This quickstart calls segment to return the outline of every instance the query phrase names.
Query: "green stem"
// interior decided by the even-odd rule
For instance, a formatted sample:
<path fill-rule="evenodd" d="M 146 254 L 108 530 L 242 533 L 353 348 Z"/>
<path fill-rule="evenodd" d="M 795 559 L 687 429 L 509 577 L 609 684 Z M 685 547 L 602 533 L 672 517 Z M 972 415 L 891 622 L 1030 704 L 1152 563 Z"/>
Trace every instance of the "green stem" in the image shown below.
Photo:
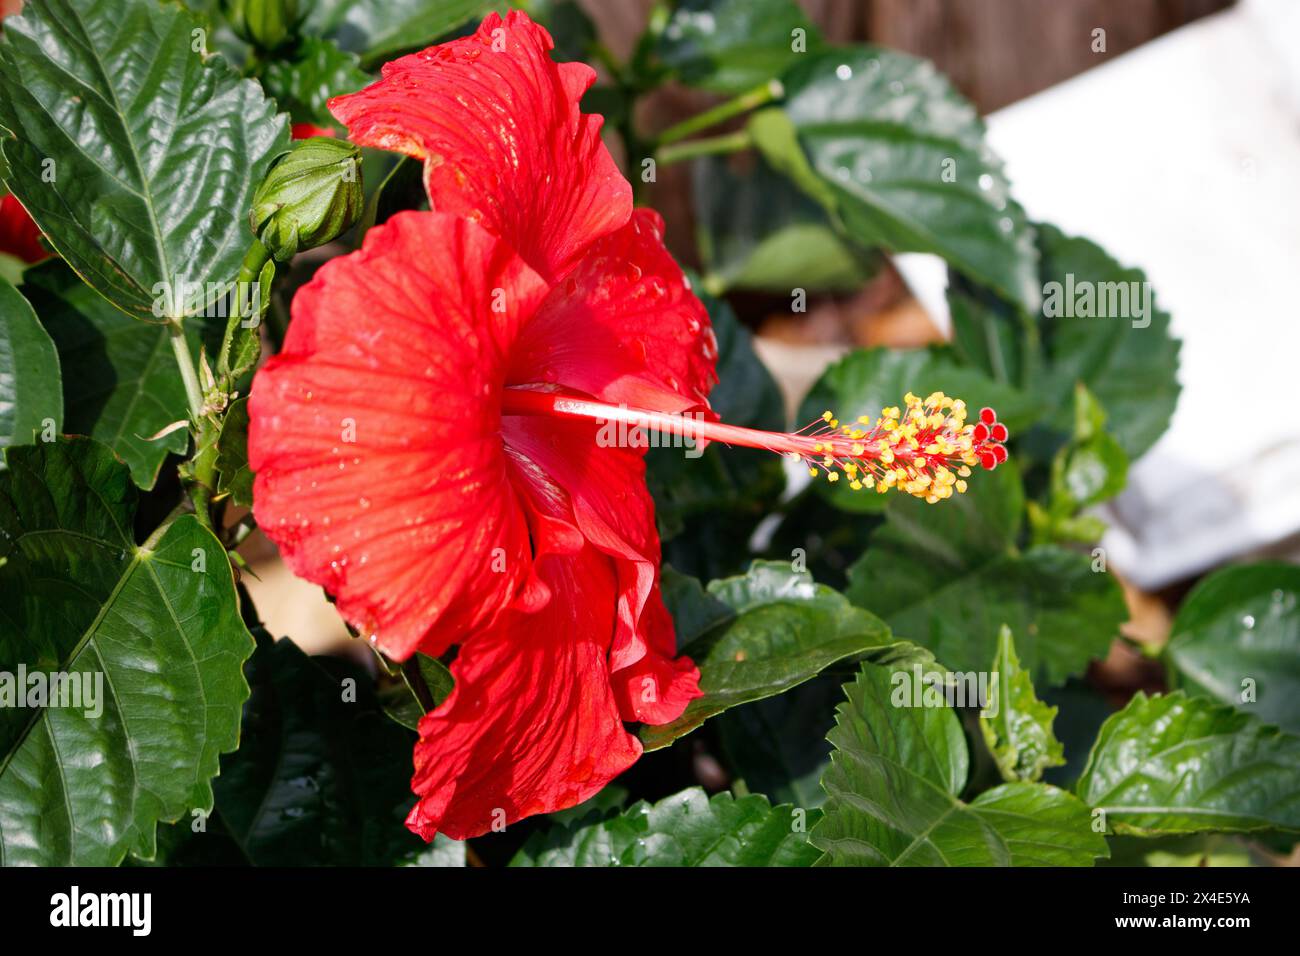
<path fill-rule="evenodd" d="M 782 96 L 784 91 L 780 81 L 773 79 L 732 99 L 685 120 L 661 132 L 655 141 L 657 147 L 663 147 L 765 105 Z"/>
<path fill-rule="evenodd" d="M 184 385 L 192 421 L 197 424 L 201 419 L 204 400 L 196 368 L 180 318 L 172 318 L 168 324 L 170 340 Z"/>
<path fill-rule="evenodd" d="M 752 137 L 745 129 L 728 134 L 685 142 L 660 148 L 655 154 L 657 165 L 664 166 L 701 156 L 730 153 L 749 148 L 752 144 Z"/>

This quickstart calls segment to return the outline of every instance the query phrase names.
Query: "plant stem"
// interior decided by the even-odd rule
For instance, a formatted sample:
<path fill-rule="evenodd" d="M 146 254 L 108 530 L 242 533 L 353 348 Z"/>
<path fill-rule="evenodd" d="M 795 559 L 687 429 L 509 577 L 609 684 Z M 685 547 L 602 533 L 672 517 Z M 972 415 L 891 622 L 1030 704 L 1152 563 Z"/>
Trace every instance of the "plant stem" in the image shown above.
<path fill-rule="evenodd" d="M 767 104 L 780 97 L 784 91 L 779 80 L 770 80 L 732 99 L 685 120 L 661 132 L 655 141 L 657 147 L 663 147 Z"/>
<path fill-rule="evenodd" d="M 701 156 L 736 152 L 748 148 L 752 145 L 752 138 L 746 130 L 740 131 L 663 147 L 658 150 L 655 155 L 656 162 L 660 165 L 667 165 Z"/>
<path fill-rule="evenodd" d="M 170 340 L 184 385 L 192 421 L 196 426 L 201 419 L 204 402 L 203 395 L 196 369 L 180 317 L 173 317 L 168 324 Z"/>

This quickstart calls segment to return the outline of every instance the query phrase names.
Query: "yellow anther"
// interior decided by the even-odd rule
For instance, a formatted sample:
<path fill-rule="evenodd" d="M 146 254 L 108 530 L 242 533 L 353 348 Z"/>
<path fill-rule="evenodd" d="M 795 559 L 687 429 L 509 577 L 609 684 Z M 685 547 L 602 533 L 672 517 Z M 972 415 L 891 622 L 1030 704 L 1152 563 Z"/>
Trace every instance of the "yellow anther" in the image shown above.
<path fill-rule="evenodd" d="M 955 487 L 958 493 L 965 493 L 968 486 L 966 481 L 958 479 L 955 483 Z"/>
<path fill-rule="evenodd" d="M 833 414 L 830 410 L 825 410 L 821 416 L 824 421 L 829 422 L 833 419 Z"/>
<path fill-rule="evenodd" d="M 830 472 L 827 476 L 827 481 L 833 483 L 839 480 L 839 472 Z"/>

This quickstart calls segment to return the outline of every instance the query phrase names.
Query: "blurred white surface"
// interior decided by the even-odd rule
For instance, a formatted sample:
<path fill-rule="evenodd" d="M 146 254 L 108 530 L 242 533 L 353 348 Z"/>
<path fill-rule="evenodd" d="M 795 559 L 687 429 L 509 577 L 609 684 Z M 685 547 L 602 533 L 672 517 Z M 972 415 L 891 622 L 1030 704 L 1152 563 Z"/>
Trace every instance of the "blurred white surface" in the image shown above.
<path fill-rule="evenodd" d="M 1112 525 L 1103 542 L 1114 567 L 1141 587 L 1155 588 L 1300 533 L 1300 410 L 1294 405 L 1300 355 L 1300 306 L 1295 282 L 1300 269 L 1300 1 L 1245 0 L 1239 6 L 1181 29 L 989 117 L 989 141 L 1006 162 L 1014 193 L 1034 220 L 1049 220 L 1068 232 L 1092 238 L 1122 263 L 1144 268 L 1183 343 L 1180 376 L 1184 388 L 1169 432 L 1130 470 L 1129 487 L 1103 515 Z M 943 273 L 930 257 L 906 256 L 899 267 L 923 303 L 947 329 Z"/>

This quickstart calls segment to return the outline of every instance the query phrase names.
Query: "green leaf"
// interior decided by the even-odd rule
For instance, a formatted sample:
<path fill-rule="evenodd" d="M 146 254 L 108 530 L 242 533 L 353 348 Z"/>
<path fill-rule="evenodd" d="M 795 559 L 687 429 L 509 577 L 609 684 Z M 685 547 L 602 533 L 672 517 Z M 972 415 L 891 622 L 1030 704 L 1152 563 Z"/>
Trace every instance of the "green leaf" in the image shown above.
<path fill-rule="evenodd" d="M 305 22 L 304 31 L 334 40 L 343 49 L 360 54 L 363 68 L 371 69 L 403 52 L 426 47 L 456 29 L 492 10 L 505 7 L 489 0 L 362 0 L 321 0 L 313 4 Z"/>
<path fill-rule="evenodd" d="M 231 569 L 221 544 L 191 515 L 180 516 L 137 547 L 132 535 L 137 496 L 126 467 L 95 441 L 79 439 L 6 450 L 7 469 L 0 476 L 0 671 L 72 675 L 99 692 L 78 702 L 88 706 L 0 707 L 0 863 L 115 866 L 128 852 L 147 859 L 154 855 L 156 824 L 211 809 L 219 755 L 238 744 L 241 706 L 249 693 L 241 668 L 254 646 L 241 620 Z"/>
<path fill-rule="evenodd" d="M 290 59 L 273 59 L 268 62 L 261 76 L 261 82 L 267 93 L 276 99 L 280 109 L 287 111 L 294 123 L 308 123 L 325 127 L 342 128 L 327 108 L 329 98 L 358 91 L 371 81 L 370 75 L 360 69 L 358 56 L 340 48 L 334 41 L 308 36 L 303 38 Z"/>
<path fill-rule="evenodd" d="M 820 806 L 826 798 L 819 781 L 829 761 L 831 749 L 826 737 L 834 723 L 835 708 L 843 696 L 841 687 L 845 677 L 828 671 L 779 695 L 730 709 L 718 717 L 715 725 L 728 766 L 750 792 L 760 792 L 772 799 L 808 808 Z"/>
<path fill-rule="evenodd" d="M 1104 723 L 1075 792 L 1092 807 L 1103 811 L 1113 832 L 1146 835 L 1211 831 L 1239 831 L 1273 829 L 1300 830 L 1300 738 L 1283 732 L 1229 706 L 1179 692 L 1166 695 L 1136 694 L 1125 708 Z"/>
<path fill-rule="evenodd" d="M 52 422 L 55 434 L 62 430 L 63 404 L 59 359 L 53 341 L 41 325 L 28 301 L 8 281 L 0 280 L 0 447 L 34 442 L 46 429 L 46 421 Z"/>
<path fill-rule="evenodd" d="M 972 282 L 950 267 L 948 274 L 947 300 L 951 316 L 951 342 L 953 350 L 962 363 L 981 369 L 998 383 L 1023 388 L 1032 381 L 1042 359 L 1038 326 L 1028 313 L 999 298 L 995 293 Z"/>
<path fill-rule="evenodd" d="M 1046 508 L 1031 502 L 1029 514 L 1036 542 L 1076 540 L 1089 544 L 1098 539 L 1105 529 L 1103 521 L 1090 515 L 1080 516 L 1079 511 L 1117 495 L 1125 487 L 1129 463 L 1127 455 L 1116 439 L 1105 430 L 1106 413 L 1081 381 L 1075 388 L 1073 436 L 1055 453 L 1051 469 Z"/>
<path fill-rule="evenodd" d="M 1166 654 L 1180 684 L 1190 693 L 1210 697 L 1292 732 L 1300 732 L 1300 585 L 1300 567 L 1279 562 L 1264 562 L 1219 569 L 1200 582 L 1181 606 L 1174 621 Z"/>
<path fill-rule="evenodd" d="M 143 0 L 30 0 L 19 17 L 7 20 L 0 48 L 0 124 L 13 136 L 3 142 L 7 186 L 21 199 L 56 250 L 97 291 L 135 318 L 154 319 L 178 307 L 160 308 L 158 284 L 231 282 L 249 244 L 246 220 L 253 192 L 274 156 L 288 146 L 286 124 L 255 82 L 241 79 L 222 57 L 207 57 L 191 47 L 198 19 L 180 6 Z M 208 290 L 181 289 L 186 313 L 212 298 Z"/>
<path fill-rule="evenodd" d="M 820 864 L 842 866 L 1088 866 L 1108 852 L 1103 836 L 1092 831 L 1088 809 L 1073 796 L 1047 784 L 1022 782 L 1003 784 L 966 803 L 959 799 L 969 773 L 969 755 L 959 720 L 948 706 L 900 706 L 898 688 L 913 681 L 909 671 L 865 664 L 856 681 L 845 687 L 848 699 L 837 711 L 837 724 L 830 736 L 835 749 L 822 783 L 827 793 L 823 819 L 810 834 L 811 843 L 827 852 Z M 943 669 L 931 666 L 925 673 L 941 680 Z"/>
<path fill-rule="evenodd" d="M 511 866 L 671 866 L 680 867 L 725 866 L 734 867 L 809 866 L 817 859 L 817 853 L 807 842 L 806 828 L 815 822 L 819 814 L 784 805 L 772 807 L 763 795 L 736 797 L 726 792 L 709 797 L 695 786 L 653 804 L 641 801 L 619 815 L 534 834 L 511 861 Z"/>
<path fill-rule="evenodd" d="M 466 866 L 466 844 L 462 841 L 454 840 L 440 833 L 408 866 L 446 868 L 458 868 Z"/>
<path fill-rule="evenodd" d="M 952 307 L 955 345 L 960 355 L 997 377 L 1023 386 L 1042 403 L 1044 427 L 1060 442 L 1073 433 L 1075 385 L 1083 384 L 1108 415 L 1107 429 L 1131 460 L 1148 450 L 1167 428 L 1181 391 L 1177 378 L 1180 342 L 1171 335 L 1170 316 L 1159 308 L 1143 271 L 1123 266 L 1090 240 L 1067 236 L 1054 226 L 1038 223 L 1039 281 L 1046 292 L 1040 307 L 1025 310 L 962 282 L 950 282 L 949 302 Z M 1016 347 L 1026 350 L 1020 358 L 1015 357 Z"/>
<path fill-rule="evenodd" d="M 1045 358 L 1032 391 L 1058 410 L 1052 421 L 1061 432 L 1068 433 L 1072 425 L 1072 400 L 1076 383 L 1083 382 L 1109 415 L 1108 428 L 1130 459 L 1135 459 L 1152 446 L 1169 425 L 1181 388 L 1177 380 L 1180 342 L 1171 336 L 1169 315 L 1158 308 L 1143 271 L 1123 267 L 1099 247 L 1086 239 L 1069 237 L 1050 225 L 1039 228 L 1043 287 L 1059 282 L 1062 302 L 1070 286 L 1088 282 L 1094 290 L 1105 290 L 1117 282 L 1149 294 L 1149 310 L 1142 318 L 1108 317 L 1079 314 L 1077 293 L 1074 316 L 1053 315 L 1053 302 L 1050 290 L 1042 305 L 1041 335 Z M 1130 302 L 1129 313 L 1135 313 L 1136 295 Z"/>
<path fill-rule="evenodd" d="M 1033 681 L 1053 686 L 1084 670 L 1089 661 L 1105 655 L 1127 613 L 1121 589 L 1110 574 L 1094 571 L 1090 557 L 1050 544 L 1021 551 L 1017 547 L 1024 505 L 1023 488 L 1013 463 L 991 472 L 980 471 L 971 477 L 968 493 L 932 505 L 910 496 L 895 495 L 886 508 L 886 524 L 874 534 L 866 553 L 849 569 L 849 599 L 883 617 L 897 635 L 923 645 L 951 667 L 966 671 L 983 671 L 996 652 L 997 633 L 1005 623 L 1018 637 L 1018 650 Z"/>
<path fill-rule="evenodd" d="M 692 167 L 697 246 L 708 271 L 704 284 L 713 291 L 730 288 L 759 290 L 791 295 L 794 289 L 841 291 L 856 291 L 878 271 L 878 256 L 853 244 L 834 229 L 825 211 L 757 156 L 749 154 L 739 157 L 704 157 Z M 734 169 L 741 160 L 750 160 L 750 169 Z"/>
<path fill-rule="evenodd" d="M 247 399 L 240 399 L 231 405 L 223 420 L 217 443 L 218 449 L 217 462 L 219 494 L 228 494 L 236 505 L 251 507 L 253 500 L 253 474 L 249 468 L 247 452 L 248 418 Z"/>
<path fill-rule="evenodd" d="M 403 826 L 404 817 L 414 800 L 408 787 L 414 736 L 385 716 L 374 693 L 372 681 L 364 671 L 343 661 L 309 657 L 290 640 L 261 640 L 248 670 L 252 693 L 245 708 L 243 740 L 238 750 L 222 760 L 221 775 L 214 783 L 217 810 L 225 828 L 253 865 L 292 866 L 332 865 L 373 866 L 415 861 L 425 844 Z"/>
<path fill-rule="evenodd" d="M 933 347 L 908 350 L 881 348 L 855 350 L 827 369 L 819 378 L 803 402 L 797 415 L 800 424 L 820 419 L 827 409 L 846 422 L 861 416 L 877 417 L 883 408 L 901 404 L 906 392 L 926 395 L 937 390 L 965 401 L 973 411 L 991 405 L 1013 434 L 1032 419 L 1036 403 L 1030 395 L 992 381 L 979 371 L 959 365 L 947 348 Z M 814 482 L 820 495 L 841 510 L 858 513 L 880 512 L 894 496 L 865 490 L 854 492 L 845 483 Z"/>
<path fill-rule="evenodd" d="M 394 671 L 401 674 L 401 681 L 381 694 L 385 711 L 391 719 L 410 730 L 417 731 L 420 719 L 428 712 L 440 705 L 449 695 L 454 686 L 454 679 L 448 667 L 435 658 L 419 653 L 402 665 L 394 665 Z M 418 671 L 418 681 L 412 676 L 410 669 L 413 665 Z M 428 694 L 428 706 L 421 702 Z"/>
<path fill-rule="evenodd" d="M 77 278 L 64 263 L 52 261 L 27 270 L 24 289 L 56 346 L 63 372 L 64 431 L 91 436 L 105 443 L 130 466 L 133 479 L 144 489 L 152 488 L 166 454 L 186 452 L 189 435 L 183 428 L 151 441 L 152 436 L 174 422 L 188 418 L 187 401 L 166 326 L 136 321 L 108 303 Z M 189 321 L 185 330 L 192 352 L 197 358 L 203 334 L 212 346 L 220 327 Z"/>
<path fill-rule="evenodd" d="M 791 65 L 823 45 L 820 34 L 793 0 L 683 0 L 673 11 L 653 48 L 658 58 L 681 83 L 721 93 L 737 94 L 782 74 Z M 795 50 L 795 30 L 802 30 L 802 50 Z"/>
<path fill-rule="evenodd" d="M 706 595 L 698 591 L 686 600 L 678 587 L 665 594 L 677 626 L 679 649 L 700 667 L 703 696 L 692 701 L 679 719 L 663 726 L 643 726 L 640 735 L 647 751 L 664 747 L 730 707 L 778 694 L 806 681 L 834 662 L 867 652 L 877 657 L 901 656 L 914 652 L 911 646 L 894 640 L 881 620 L 849 604 L 843 596 L 780 562 L 754 562 L 746 575 L 711 582 Z"/>
<path fill-rule="evenodd" d="M 682 569 L 703 575 L 733 573 L 745 562 L 737 543 L 748 539 L 756 525 L 774 506 L 786 482 L 778 455 L 754 449 L 724 448 L 712 443 L 701 455 L 691 448 L 653 448 L 647 454 L 647 483 L 655 501 L 657 521 L 664 541 L 665 560 Z M 783 430 L 785 421 L 783 400 L 776 382 L 754 352 L 750 332 L 738 322 L 727 303 L 700 292 L 711 317 L 718 350 L 717 370 L 719 381 L 710 394 L 710 405 L 725 422 L 766 430 Z"/>
<path fill-rule="evenodd" d="M 997 687 L 994 705 L 981 711 L 979 720 L 983 737 L 1004 779 L 1008 781 L 1037 781 L 1048 767 L 1065 765 L 1063 747 L 1053 734 L 1052 725 L 1058 710 L 1037 699 L 1030 675 L 1021 666 L 1016 654 L 1011 630 L 1004 626 L 999 633 L 997 653 L 992 665 Z"/>
<path fill-rule="evenodd" d="M 748 126 L 756 144 L 769 161 L 827 207 L 855 241 L 864 246 L 882 245 L 894 251 L 939 253 L 960 271 L 1032 310 L 1040 300 L 1033 232 L 1011 195 L 1000 163 L 984 143 L 984 127 L 976 112 L 929 63 L 898 52 L 872 47 L 855 47 L 802 56 L 782 79 L 786 94 L 779 106 L 758 112 Z"/>
<path fill-rule="evenodd" d="M 1113 837 L 1109 839 L 1112 854 L 1107 866 L 1146 867 L 1246 867 L 1254 865 L 1249 846 L 1242 837 L 1220 834 L 1197 834 L 1186 836 L 1148 838 L 1138 837 Z"/>

